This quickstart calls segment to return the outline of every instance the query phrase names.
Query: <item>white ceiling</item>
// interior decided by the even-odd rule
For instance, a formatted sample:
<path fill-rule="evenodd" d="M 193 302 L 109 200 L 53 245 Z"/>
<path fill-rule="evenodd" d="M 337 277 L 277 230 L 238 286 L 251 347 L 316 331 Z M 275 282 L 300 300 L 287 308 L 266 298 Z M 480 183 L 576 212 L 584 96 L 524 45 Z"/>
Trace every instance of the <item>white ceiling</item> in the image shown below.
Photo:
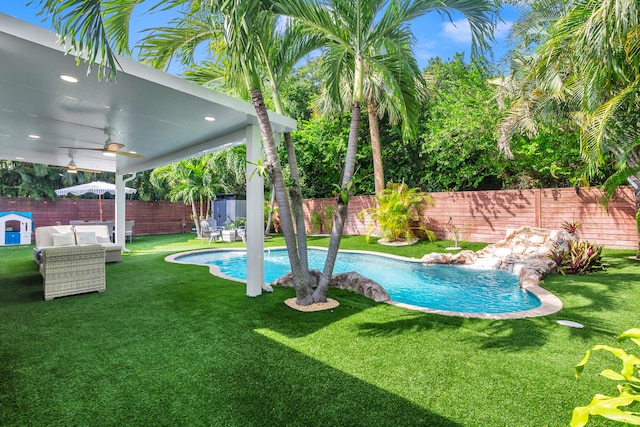
<path fill-rule="evenodd" d="M 99 79 L 95 68 L 87 76 L 87 64 L 77 65 L 74 55 L 66 55 L 55 34 L 42 28 L 0 13 L 0 158 L 52 165 L 66 166 L 72 153 L 77 167 L 115 172 L 122 174 L 149 169 L 202 153 L 245 143 L 246 126 L 258 124 L 252 105 L 124 58 L 119 58 L 121 68 L 114 83 Z M 84 150 L 79 148 L 102 148 L 107 138 L 104 129 L 111 129 L 113 141 L 126 145 L 121 151 L 134 151 L 145 157 L 138 159 L 120 155 L 114 158 L 103 156 L 101 152 Z M 274 133 L 295 129 L 295 121 L 270 112 Z M 66 83 L 58 77 L 64 74 L 75 76 L 79 83 Z M 204 120 L 206 115 L 217 119 L 212 122 Z M 40 135 L 39 139 L 29 138 L 31 134 Z"/>

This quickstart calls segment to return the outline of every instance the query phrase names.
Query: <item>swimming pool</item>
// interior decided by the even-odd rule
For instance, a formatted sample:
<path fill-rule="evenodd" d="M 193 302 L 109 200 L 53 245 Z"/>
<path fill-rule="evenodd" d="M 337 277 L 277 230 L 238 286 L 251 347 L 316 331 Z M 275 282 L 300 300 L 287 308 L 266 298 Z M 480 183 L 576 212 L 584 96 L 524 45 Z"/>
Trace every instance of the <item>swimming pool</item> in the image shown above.
<path fill-rule="evenodd" d="M 533 294 L 520 288 L 517 275 L 499 270 L 475 269 L 460 266 L 442 265 L 425 265 L 368 253 L 357 253 L 340 251 L 333 273 L 355 271 L 377 282 L 386 289 L 393 301 L 413 306 L 447 312 L 494 314 L 519 312 L 533 310 L 541 305 L 541 301 Z M 217 250 L 175 256 L 175 262 L 217 266 L 222 275 L 241 280 L 246 280 L 246 252 L 237 250 Z M 265 280 L 268 283 L 290 271 L 289 260 L 285 249 L 267 249 L 264 256 Z M 309 249 L 309 267 L 322 270 L 327 251 L 319 249 Z"/>

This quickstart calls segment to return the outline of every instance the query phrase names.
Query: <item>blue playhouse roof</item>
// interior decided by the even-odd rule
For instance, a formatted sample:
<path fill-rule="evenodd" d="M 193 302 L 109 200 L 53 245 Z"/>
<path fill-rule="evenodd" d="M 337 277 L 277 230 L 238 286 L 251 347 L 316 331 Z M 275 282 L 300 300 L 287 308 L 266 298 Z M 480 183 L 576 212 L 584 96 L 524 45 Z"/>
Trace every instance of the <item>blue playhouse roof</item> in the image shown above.
<path fill-rule="evenodd" d="M 12 214 L 13 214 L 27 218 L 31 220 L 33 220 L 33 217 L 31 212 L 22 212 L 11 211 L 7 212 L 0 212 L 0 217 L 6 216 Z"/>

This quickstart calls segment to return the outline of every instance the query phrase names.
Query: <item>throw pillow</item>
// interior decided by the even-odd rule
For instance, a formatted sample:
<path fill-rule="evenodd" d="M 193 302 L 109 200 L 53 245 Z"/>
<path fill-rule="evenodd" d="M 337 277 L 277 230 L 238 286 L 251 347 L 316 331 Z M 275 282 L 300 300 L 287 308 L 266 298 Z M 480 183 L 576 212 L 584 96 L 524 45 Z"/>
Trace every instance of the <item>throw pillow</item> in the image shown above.
<path fill-rule="evenodd" d="M 109 237 L 102 236 L 100 235 L 96 235 L 97 243 L 109 243 L 111 242 L 109 238 Z"/>
<path fill-rule="evenodd" d="M 97 244 L 98 242 L 97 238 L 96 237 L 96 233 L 92 231 L 78 231 L 80 232 L 76 232 L 77 244 L 82 245 Z"/>
<path fill-rule="evenodd" d="M 53 245 L 56 246 L 67 246 L 74 245 L 76 244 L 75 239 L 74 233 L 73 232 L 70 232 L 66 233 L 52 234 L 53 241 Z"/>

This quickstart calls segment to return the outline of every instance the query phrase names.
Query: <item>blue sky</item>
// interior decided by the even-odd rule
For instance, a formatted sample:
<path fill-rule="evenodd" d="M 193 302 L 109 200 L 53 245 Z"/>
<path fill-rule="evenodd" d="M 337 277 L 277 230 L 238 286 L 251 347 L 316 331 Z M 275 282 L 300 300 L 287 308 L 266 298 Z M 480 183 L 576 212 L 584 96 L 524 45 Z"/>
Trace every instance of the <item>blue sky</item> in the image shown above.
<path fill-rule="evenodd" d="M 445 60 L 452 58 L 458 52 L 464 52 L 467 59 L 471 48 L 471 37 L 468 23 L 459 15 L 452 14 L 453 23 L 435 11 L 413 21 L 412 28 L 417 40 L 415 51 L 416 57 L 421 69 L 425 66 L 430 58 L 437 56 Z M 520 14 L 519 10 L 508 5 L 500 11 L 502 21 L 498 23 L 495 33 L 495 42 L 492 47 L 494 59 L 496 63 L 505 55 L 507 48 L 507 40 L 509 31 L 513 23 Z M 32 6 L 28 7 L 24 4 L 28 1 L 10 0 L 3 0 L 0 4 L 0 12 L 7 14 L 50 29 L 48 22 L 43 23 L 41 18 L 36 16 L 37 8 Z M 141 7 L 132 22 L 132 30 L 136 32 L 166 22 L 166 15 L 146 13 Z"/>

